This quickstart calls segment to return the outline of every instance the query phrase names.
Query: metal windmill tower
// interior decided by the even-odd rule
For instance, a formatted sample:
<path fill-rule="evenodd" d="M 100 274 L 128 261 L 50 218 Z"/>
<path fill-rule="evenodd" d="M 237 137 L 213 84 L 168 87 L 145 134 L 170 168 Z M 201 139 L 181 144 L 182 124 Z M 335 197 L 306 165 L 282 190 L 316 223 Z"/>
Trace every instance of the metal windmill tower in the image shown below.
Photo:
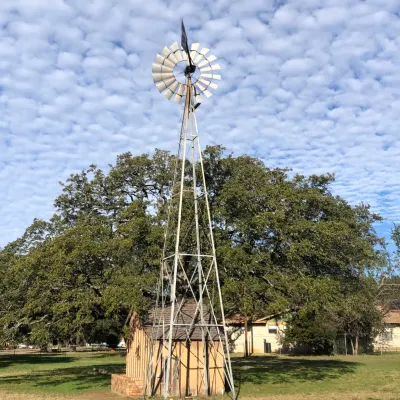
<path fill-rule="evenodd" d="M 168 216 L 165 228 L 165 239 L 161 264 L 157 300 L 152 316 L 152 328 L 151 338 L 159 343 L 157 352 L 155 345 L 150 346 L 150 359 L 148 363 L 145 394 L 154 395 L 155 381 L 157 377 L 162 380 L 162 393 L 165 399 L 175 395 L 176 382 L 185 378 L 180 375 L 179 358 L 175 350 L 177 341 L 189 343 L 196 338 L 201 344 L 201 353 L 198 357 L 202 366 L 200 374 L 202 396 L 212 394 L 211 367 L 210 354 L 220 353 L 224 384 L 235 398 L 235 393 L 224 312 L 215 248 L 209 200 L 196 116 L 196 109 L 200 105 L 202 94 L 209 98 L 212 94 L 209 89 L 216 89 L 217 85 L 213 81 L 220 80 L 221 76 L 214 73 L 221 68 L 218 64 L 214 64 L 216 57 L 209 54 L 209 49 L 199 47 L 199 43 L 194 43 L 189 47 L 185 29 L 182 21 L 181 47 L 176 42 L 165 48 L 156 57 L 152 67 L 153 79 L 159 91 L 168 99 L 174 98 L 176 103 L 184 103 L 177 158 L 168 209 Z M 191 395 L 186 388 L 186 395 Z"/>

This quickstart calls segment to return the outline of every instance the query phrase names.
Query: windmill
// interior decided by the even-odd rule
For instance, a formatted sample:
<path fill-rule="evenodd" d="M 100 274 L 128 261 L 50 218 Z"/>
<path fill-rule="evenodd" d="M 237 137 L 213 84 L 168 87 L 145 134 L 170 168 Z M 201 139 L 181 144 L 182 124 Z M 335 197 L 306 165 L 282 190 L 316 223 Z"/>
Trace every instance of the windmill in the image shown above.
<path fill-rule="evenodd" d="M 144 393 L 153 395 L 158 391 L 166 398 L 179 395 L 210 395 L 220 391 L 223 382 L 222 392 L 226 386 L 236 398 L 235 394 L 226 325 L 215 248 L 206 178 L 196 116 L 196 110 L 202 101 L 202 96 L 210 97 L 221 77 L 216 73 L 221 67 L 215 63 L 216 57 L 209 54 L 209 49 L 200 47 L 200 43 L 193 43 L 190 49 L 184 25 L 182 20 L 181 47 L 176 42 L 162 49 L 152 66 L 152 76 L 158 90 L 168 99 L 183 104 L 183 113 L 174 175 L 168 209 L 156 304 L 150 315 L 152 323 L 150 336 L 151 341 Z M 217 375 L 222 373 L 222 381 Z"/>

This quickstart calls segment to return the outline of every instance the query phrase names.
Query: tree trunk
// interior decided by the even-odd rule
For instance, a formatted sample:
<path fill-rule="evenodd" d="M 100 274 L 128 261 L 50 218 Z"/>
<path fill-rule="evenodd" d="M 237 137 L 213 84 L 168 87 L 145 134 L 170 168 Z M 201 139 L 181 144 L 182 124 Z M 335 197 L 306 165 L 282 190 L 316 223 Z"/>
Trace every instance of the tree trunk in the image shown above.
<path fill-rule="evenodd" d="M 345 352 L 345 356 L 347 356 L 347 335 L 348 334 L 344 333 L 344 342 Z"/>
<path fill-rule="evenodd" d="M 359 351 L 359 337 L 357 334 L 355 337 L 355 355 L 358 355 Z"/>
<path fill-rule="evenodd" d="M 248 325 L 247 316 L 245 316 L 244 327 L 244 333 L 245 339 L 244 337 L 245 345 L 245 357 L 247 357 L 249 356 L 248 347 Z"/>
<path fill-rule="evenodd" d="M 354 345 L 353 338 L 351 338 L 350 341 L 352 349 L 352 355 L 355 355 L 355 350 Z"/>

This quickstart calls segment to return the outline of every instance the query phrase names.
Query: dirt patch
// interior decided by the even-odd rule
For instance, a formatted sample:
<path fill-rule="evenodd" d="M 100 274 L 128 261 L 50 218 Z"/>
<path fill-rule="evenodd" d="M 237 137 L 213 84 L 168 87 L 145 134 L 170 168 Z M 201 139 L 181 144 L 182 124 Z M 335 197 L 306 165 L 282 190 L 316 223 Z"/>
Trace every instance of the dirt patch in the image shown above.
<path fill-rule="evenodd" d="M 109 391 L 100 391 L 98 392 L 93 392 L 76 396 L 60 395 L 49 394 L 49 395 L 30 394 L 18 393 L 12 393 L 0 392 L 0 399 L 3 400 L 110 400 L 123 399 L 123 397 L 113 394 Z"/>
<path fill-rule="evenodd" d="M 73 398 L 69 397 L 62 396 L 56 395 L 57 396 L 52 395 L 50 396 L 32 394 L 18 393 L 12 393 L 0 392 L 0 399 L 3 400 L 51 400 L 49 399 L 58 400 L 70 400 Z"/>
<path fill-rule="evenodd" d="M 114 394 L 109 391 L 101 391 L 97 392 L 92 392 L 73 399 L 75 400 L 79 399 L 80 400 L 107 400 L 124 399 L 128 399 L 125 397 Z"/>

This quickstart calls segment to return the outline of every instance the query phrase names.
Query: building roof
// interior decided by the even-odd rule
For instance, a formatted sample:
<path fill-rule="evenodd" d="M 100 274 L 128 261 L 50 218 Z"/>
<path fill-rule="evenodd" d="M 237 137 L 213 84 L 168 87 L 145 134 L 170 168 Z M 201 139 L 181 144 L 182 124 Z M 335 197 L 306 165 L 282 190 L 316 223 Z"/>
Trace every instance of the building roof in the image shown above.
<path fill-rule="evenodd" d="M 243 315 L 239 314 L 234 314 L 236 315 L 230 315 L 232 316 L 226 318 L 226 323 L 229 325 L 234 325 L 238 324 L 240 325 L 244 324 L 245 320 L 245 318 Z M 252 319 L 248 319 L 248 323 L 256 324 L 259 323 L 261 324 L 265 324 L 266 320 L 265 322 L 264 318 L 260 319 L 254 318 Z"/>
<path fill-rule="evenodd" d="M 383 315 L 383 322 L 386 324 L 400 324 L 400 310 L 391 310 L 389 311 Z"/>
<path fill-rule="evenodd" d="M 173 338 L 175 340 L 184 340 L 189 339 L 192 341 L 201 341 L 203 329 L 199 326 L 200 322 L 200 318 L 199 311 L 196 312 L 197 305 L 194 300 L 187 300 L 182 305 L 180 310 L 178 306 L 180 302 L 175 306 L 175 324 L 179 324 L 181 326 L 175 326 Z M 144 324 L 144 329 L 149 336 L 156 340 L 160 340 L 164 337 L 169 337 L 169 326 L 171 318 L 171 305 L 163 309 L 159 308 L 154 308 L 148 313 L 146 321 Z M 211 337 L 214 341 L 218 336 L 218 331 L 220 328 L 216 326 L 215 320 L 210 311 L 210 307 L 204 304 L 204 321 L 206 325 L 212 325 L 207 327 L 208 341 Z"/>
<path fill-rule="evenodd" d="M 265 324 L 270 320 L 275 319 L 280 317 L 285 312 L 281 312 L 258 318 L 249 319 L 248 322 L 252 324 Z M 234 314 L 227 318 L 226 319 L 226 323 L 229 324 L 235 325 L 236 324 L 244 324 L 245 318 L 242 314 Z"/>

